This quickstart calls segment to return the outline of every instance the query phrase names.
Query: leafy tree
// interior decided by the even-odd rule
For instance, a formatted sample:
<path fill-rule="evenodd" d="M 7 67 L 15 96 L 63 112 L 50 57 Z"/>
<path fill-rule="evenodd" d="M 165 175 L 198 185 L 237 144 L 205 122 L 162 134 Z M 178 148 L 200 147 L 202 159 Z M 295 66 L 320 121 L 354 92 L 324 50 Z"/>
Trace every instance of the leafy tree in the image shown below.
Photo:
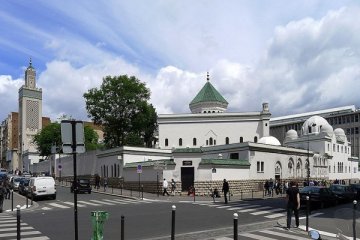
<path fill-rule="evenodd" d="M 36 143 L 39 153 L 40 151 L 40 156 L 50 156 L 51 154 L 51 148 L 54 144 L 58 147 L 62 145 L 61 138 L 61 127 L 60 123 L 52 123 L 42 129 L 39 133 L 34 136 L 34 143 Z M 87 151 L 92 150 L 99 148 L 98 141 L 98 136 L 96 132 L 89 126 L 85 126 L 84 129 L 85 148 Z"/>
<path fill-rule="evenodd" d="M 99 89 L 95 88 L 90 89 L 84 96 L 89 117 L 97 124 L 104 126 L 104 140 L 107 147 L 113 147 L 126 145 L 137 146 L 151 146 L 154 138 L 154 133 L 157 127 L 157 115 L 155 109 L 148 101 L 150 98 L 150 90 L 140 80 L 133 76 L 122 75 L 113 77 L 109 76 L 103 78 L 103 82 Z"/>

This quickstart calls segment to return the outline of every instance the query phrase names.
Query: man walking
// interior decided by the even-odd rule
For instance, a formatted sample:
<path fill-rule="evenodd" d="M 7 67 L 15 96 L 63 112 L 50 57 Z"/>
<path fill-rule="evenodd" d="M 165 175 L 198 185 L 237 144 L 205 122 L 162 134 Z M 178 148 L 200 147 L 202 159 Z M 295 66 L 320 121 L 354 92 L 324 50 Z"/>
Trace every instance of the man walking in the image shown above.
<path fill-rule="evenodd" d="M 168 191 L 167 193 L 168 184 L 167 180 L 164 178 L 163 183 L 163 195 L 164 197 L 166 193 L 167 195 L 168 197 L 169 195 Z"/>
<path fill-rule="evenodd" d="M 227 195 L 229 191 L 229 185 L 227 181 L 226 180 L 225 178 L 224 180 L 222 190 L 222 191 L 224 194 L 225 204 L 229 203 L 228 202 L 227 197 Z"/>
<path fill-rule="evenodd" d="M 299 217 L 300 201 L 300 197 L 299 190 L 297 187 L 295 182 L 293 181 L 290 182 L 290 186 L 288 189 L 286 193 L 287 207 L 287 229 L 290 229 L 291 223 L 292 212 L 294 212 L 295 218 L 296 227 L 300 226 L 299 225 Z"/>

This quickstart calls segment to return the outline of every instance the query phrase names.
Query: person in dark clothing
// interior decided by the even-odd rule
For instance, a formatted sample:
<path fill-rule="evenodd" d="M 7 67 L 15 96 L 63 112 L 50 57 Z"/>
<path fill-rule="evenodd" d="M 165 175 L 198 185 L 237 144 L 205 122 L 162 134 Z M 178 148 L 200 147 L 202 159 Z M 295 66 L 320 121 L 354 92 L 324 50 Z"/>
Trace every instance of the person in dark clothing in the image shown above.
<path fill-rule="evenodd" d="M 296 227 L 300 226 L 299 225 L 299 217 L 300 201 L 300 197 L 299 190 L 297 187 L 295 182 L 293 181 L 290 182 L 290 186 L 288 189 L 286 193 L 287 207 L 287 229 L 290 229 L 291 223 L 292 212 L 294 212 L 295 218 Z"/>
<path fill-rule="evenodd" d="M 3 204 L 6 192 L 4 184 L 5 183 L 0 181 L 0 213 L 4 212 L 3 211 Z"/>
<path fill-rule="evenodd" d="M 225 204 L 229 203 L 228 202 L 227 197 L 227 195 L 229 191 L 229 185 L 227 181 L 225 180 L 227 179 L 224 179 L 223 184 L 222 191 L 224 194 Z"/>

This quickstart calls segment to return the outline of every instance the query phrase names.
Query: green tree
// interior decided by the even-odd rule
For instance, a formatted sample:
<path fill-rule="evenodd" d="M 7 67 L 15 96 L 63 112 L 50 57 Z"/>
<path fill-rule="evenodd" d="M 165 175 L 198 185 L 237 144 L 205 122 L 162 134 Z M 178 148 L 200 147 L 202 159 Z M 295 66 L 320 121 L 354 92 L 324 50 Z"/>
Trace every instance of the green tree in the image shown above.
<path fill-rule="evenodd" d="M 37 146 L 40 156 L 51 156 L 51 147 L 55 145 L 58 147 L 62 145 L 61 138 L 61 127 L 60 123 L 52 123 L 43 128 L 39 133 L 34 136 L 34 142 Z M 86 151 L 94 150 L 100 147 L 98 143 L 98 136 L 96 132 L 89 126 L 85 126 L 84 131 L 85 147 Z"/>
<path fill-rule="evenodd" d="M 157 115 L 154 107 L 148 103 L 150 96 L 150 90 L 140 80 L 133 76 L 122 75 L 113 77 L 109 76 L 103 78 L 103 82 L 99 89 L 95 88 L 90 89 L 84 96 L 89 117 L 97 124 L 104 126 L 104 140 L 107 147 L 113 147 L 126 145 L 135 146 L 146 146 L 150 147 L 154 138 L 154 133 L 157 128 Z"/>

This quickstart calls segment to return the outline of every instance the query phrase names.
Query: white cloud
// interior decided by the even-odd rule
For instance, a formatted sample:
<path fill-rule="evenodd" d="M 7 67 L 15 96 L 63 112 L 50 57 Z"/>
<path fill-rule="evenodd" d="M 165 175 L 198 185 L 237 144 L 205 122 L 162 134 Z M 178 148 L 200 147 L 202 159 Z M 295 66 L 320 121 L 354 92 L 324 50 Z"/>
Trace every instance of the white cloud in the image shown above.
<path fill-rule="evenodd" d="M 12 79 L 12 77 L 8 75 L 0 75 L 0 100 L 1 112 L 3 117 L 0 121 L 3 121 L 6 116 L 11 112 L 17 112 L 18 110 L 18 92 L 19 88 L 23 85 L 23 80 L 19 79 Z"/>

